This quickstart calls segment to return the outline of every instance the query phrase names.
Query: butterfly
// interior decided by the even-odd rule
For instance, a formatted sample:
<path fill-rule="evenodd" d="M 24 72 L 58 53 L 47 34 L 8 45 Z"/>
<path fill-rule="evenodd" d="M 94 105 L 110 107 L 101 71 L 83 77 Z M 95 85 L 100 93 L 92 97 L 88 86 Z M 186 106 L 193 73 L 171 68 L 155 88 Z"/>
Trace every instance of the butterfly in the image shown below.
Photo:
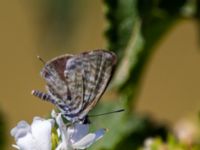
<path fill-rule="evenodd" d="M 42 99 L 50 102 L 57 106 L 66 119 L 72 122 L 83 122 L 85 121 L 90 110 L 94 108 L 106 89 L 109 83 L 113 73 L 117 59 L 115 53 L 105 50 L 100 49 L 81 53 L 76 55 L 72 55 L 68 54 L 57 57 L 45 63 L 44 67 L 41 71 L 41 75 L 47 83 L 46 87 L 47 93 L 44 93 L 37 90 L 33 90 L 32 93 L 33 95 Z"/>

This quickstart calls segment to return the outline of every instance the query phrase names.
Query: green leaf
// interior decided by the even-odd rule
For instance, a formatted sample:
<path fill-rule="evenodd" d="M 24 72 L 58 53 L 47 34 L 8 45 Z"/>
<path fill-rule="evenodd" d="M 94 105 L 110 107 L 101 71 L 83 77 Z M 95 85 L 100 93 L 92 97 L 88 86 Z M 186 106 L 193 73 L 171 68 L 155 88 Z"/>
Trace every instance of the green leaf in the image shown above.
<path fill-rule="evenodd" d="M 137 9 L 136 11 L 137 3 L 136 5 L 137 0 L 104 0 L 105 3 L 107 8 L 106 15 L 109 25 L 105 33 L 108 41 L 108 48 L 113 51 L 116 52 L 119 57 L 119 60 L 123 57 L 124 53 L 124 49 L 126 48 L 132 33 L 132 29 L 134 28 L 135 24 L 137 21 Z"/>
<path fill-rule="evenodd" d="M 119 58 L 117 70 L 113 81 L 113 85 L 124 98 L 128 102 L 127 106 L 133 106 L 130 104 L 135 102 L 134 97 L 136 97 L 138 92 L 141 78 L 145 68 L 148 62 L 156 47 L 162 38 L 181 17 L 181 11 L 187 0 L 176 0 L 172 2 L 165 0 L 139 0 L 141 1 L 133 0 L 104 0 L 107 7 L 107 11 L 106 16 L 108 20 L 109 26 L 106 31 L 106 36 L 108 41 L 109 49 L 110 49 L 116 52 Z"/>
<path fill-rule="evenodd" d="M 133 114 L 130 113 L 125 110 L 125 112 L 101 116 L 94 118 L 89 118 L 93 120 L 91 120 L 92 131 L 94 131 L 100 128 L 106 128 L 109 130 L 108 131 L 103 138 L 92 146 L 91 149 L 100 150 L 117 150 L 124 149 L 124 145 L 126 145 L 126 150 L 132 150 L 136 149 L 142 144 L 143 144 L 144 139 L 149 136 L 161 135 L 162 137 L 166 137 L 166 131 L 164 127 L 160 125 L 158 125 L 154 122 L 150 120 L 146 117 Z M 114 101 L 116 102 L 107 102 L 98 106 L 92 113 L 93 114 L 97 114 L 106 112 L 110 112 L 112 110 L 117 110 L 121 108 L 122 107 L 118 107 L 121 106 L 119 101 Z"/>
<path fill-rule="evenodd" d="M 104 0 L 107 10 L 106 15 L 109 25 L 105 33 L 108 41 L 108 48 L 116 53 L 119 58 L 116 71 L 114 76 L 113 85 L 117 90 L 119 98 L 118 102 L 110 103 L 105 103 L 105 105 L 101 105 L 96 109 L 96 113 L 109 112 L 118 107 L 121 100 L 126 111 L 126 112 L 120 114 L 98 117 L 92 125 L 95 128 L 105 127 L 110 129 L 109 131 L 102 140 L 93 146 L 94 149 L 105 149 L 103 150 L 111 149 L 118 150 L 126 148 L 127 149 L 136 149 L 141 145 L 147 137 L 160 135 L 162 138 L 166 138 L 166 128 L 162 126 L 158 126 L 156 123 L 145 117 L 142 117 L 133 113 L 133 105 L 135 102 L 139 89 L 140 83 L 144 70 L 148 63 L 157 46 L 166 33 L 174 26 L 176 22 L 183 18 L 181 11 L 186 4 L 187 0 L 175 0 L 173 1 L 163 0 Z"/>

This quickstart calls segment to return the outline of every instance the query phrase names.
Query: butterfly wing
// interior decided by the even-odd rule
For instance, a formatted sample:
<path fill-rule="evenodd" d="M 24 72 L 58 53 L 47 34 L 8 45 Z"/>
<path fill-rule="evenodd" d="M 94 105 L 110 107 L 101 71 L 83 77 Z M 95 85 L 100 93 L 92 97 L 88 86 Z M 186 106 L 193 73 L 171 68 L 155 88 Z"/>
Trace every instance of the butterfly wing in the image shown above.
<path fill-rule="evenodd" d="M 87 114 L 96 104 L 101 97 L 104 92 L 105 91 L 108 84 L 112 75 L 113 70 L 114 66 L 116 63 L 116 55 L 113 53 L 109 51 L 101 50 L 95 50 L 97 51 L 92 51 L 87 53 L 83 53 L 80 57 L 83 58 L 84 65 L 82 69 L 83 69 L 83 82 L 84 87 L 83 104 L 81 112 L 79 114 L 79 118 L 84 118 Z"/>
<path fill-rule="evenodd" d="M 77 55 L 66 55 L 58 57 L 52 60 L 45 65 L 41 72 L 42 77 L 46 80 L 49 93 L 57 102 L 57 105 L 60 109 L 65 115 L 68 120 L 74 121 L 83 119 L 87 114 L 96 104 L 105 90 L 110 80 L 112 74 L 113 68 L 116 62 L 116 55 L 110 51 L 100 50 L 93 51 L 87 52 Z"/>
<path fill-rule="evenodd" d="M 69 55 L 62 55 L 64 56 L 57 57 L 54 59 L 46 63 L 44 67 L 41 72 L 41 76 L 46 80 L 47 84 L 47 89 L 48 93 L 56 102 L 56 104 L 60 110 L 64 113 L 70 114 L 74 114 L 80 111 L 82 104 L 83 100 L 82 75 L 77 69 L 77 65 L 75 68 L 71 63 L 69 70 L 70 70 L 70 74 L 67 76 L 65 75 L 66 69 L 67 64 L 77 56 Z"/>

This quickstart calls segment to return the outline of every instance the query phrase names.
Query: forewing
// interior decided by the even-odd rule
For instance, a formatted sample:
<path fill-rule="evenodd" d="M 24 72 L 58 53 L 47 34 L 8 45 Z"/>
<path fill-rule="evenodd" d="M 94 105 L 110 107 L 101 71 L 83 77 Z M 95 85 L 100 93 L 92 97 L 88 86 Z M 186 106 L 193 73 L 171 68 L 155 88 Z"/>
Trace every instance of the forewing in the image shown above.
<path fill-rule="evenodd" d="M 47 83 L 47 89 L 49 93 L 53 98 L 59 102 L 67 99 L 69 95 L 69 91 L 66 83 L 64 74 L 66 63 L 71 57 L 74 57 L 71 55 L 65 55 L 63 56 L 57 57 L 54 59 L 46 63 L 46 64 L 42 70 L 41 72 L 41 76 L 44 78 Z"/>
<path fill-rule="evenodd" d="M 112 75 L 113 69 L 116 62 L 116 55 L 113 53 L 109 51 L 99 50 L 95 50 L 97 51 L 93 51 L 86 53 L 81 54 L 80 57 L 84 60 L 82 60 L 84 65 L 83 70 L 84 95 L 83 96 L 83 106 L 80 114 L 79 117 L 82 118 L 87 115 L 87 114 L 96 104 L 104 92 L 109 82 Z"/>

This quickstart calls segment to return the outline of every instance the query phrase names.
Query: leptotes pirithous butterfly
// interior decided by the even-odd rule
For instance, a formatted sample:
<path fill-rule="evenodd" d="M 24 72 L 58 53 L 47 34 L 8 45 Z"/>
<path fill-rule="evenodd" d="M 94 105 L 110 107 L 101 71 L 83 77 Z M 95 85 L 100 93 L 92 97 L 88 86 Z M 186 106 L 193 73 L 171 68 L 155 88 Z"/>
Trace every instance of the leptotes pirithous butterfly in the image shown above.
<path fill-rule="evenodd" d="M 94 107 L 101 97 L 105 90 L 111 78 L 113 70 L 117 60 L 116 56 L 113 52 L 105 50 L 94 50 L 92 51 L 86 52 L 76 55 L 63 55 L 55 58 L 46 63 L 44 67 L 41 71 L 41 76 L 46 80 L 47 84 L 46 88 L 48 93 L 43 93 L 37 90 L 33 90 L 32 94 L 42 99 L 50 102 L 54 104 L 58 107 L 65 117 L 67 119 L 73 123 L 77 121 L 83 122 L 87 117 L 88 112 Z"/>

